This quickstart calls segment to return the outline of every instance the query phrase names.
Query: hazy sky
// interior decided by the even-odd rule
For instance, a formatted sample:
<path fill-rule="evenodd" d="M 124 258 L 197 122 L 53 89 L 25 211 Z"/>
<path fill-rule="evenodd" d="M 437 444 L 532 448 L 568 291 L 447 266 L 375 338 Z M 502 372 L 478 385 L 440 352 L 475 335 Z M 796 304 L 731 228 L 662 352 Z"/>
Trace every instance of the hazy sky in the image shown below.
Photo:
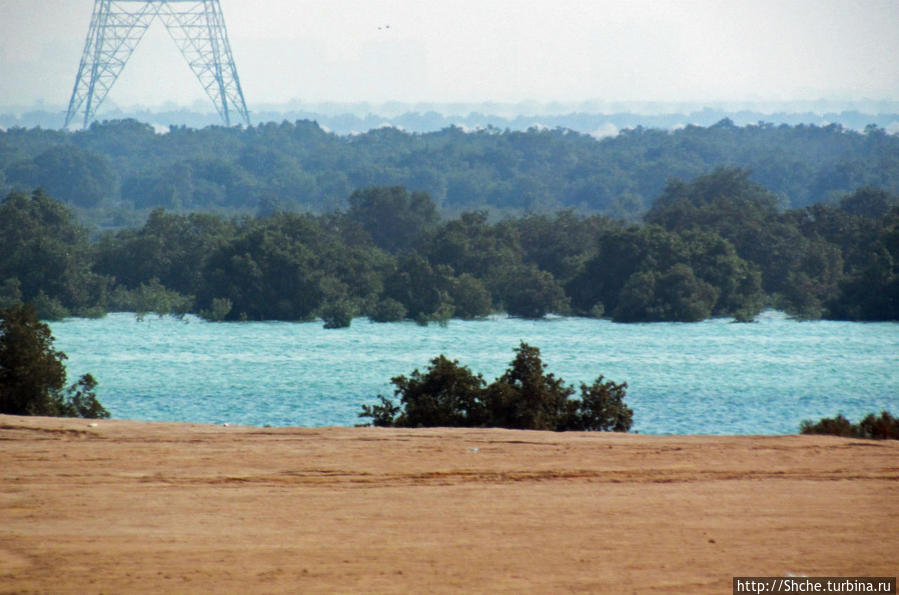
<path fill-rule="evenodd" d="M 715 101 L 832 99 L 899 99 L 899 0 L 451 0 L 220 0 L 247 104 L 299 101 L 465 101 Z M 0 0 L 0 105 L 20 105 L 42 100 L 51 105 L 67 104 L 93 7 L 93 0 Z M 208 103 L 202 90 L 159 21 L 150 29 L 108 98 L 121 106 Z"/>

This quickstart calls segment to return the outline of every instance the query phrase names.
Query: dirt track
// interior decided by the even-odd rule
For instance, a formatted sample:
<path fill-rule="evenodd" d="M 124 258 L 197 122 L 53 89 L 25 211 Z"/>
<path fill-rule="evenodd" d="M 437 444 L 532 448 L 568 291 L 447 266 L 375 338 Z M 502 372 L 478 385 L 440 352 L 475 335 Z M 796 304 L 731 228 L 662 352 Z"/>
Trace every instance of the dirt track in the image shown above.
<path fill-rule="evenodd" d="M 823 437 L 659 437 L 611 434 L 565 434 L 495 430 L 269 429 L 0 416 L 0 592 L 435 592 L 613 592 L 730 593 L 732 575 L 895 576 L 899 567 L 899 442 L 874 442 Z"/>

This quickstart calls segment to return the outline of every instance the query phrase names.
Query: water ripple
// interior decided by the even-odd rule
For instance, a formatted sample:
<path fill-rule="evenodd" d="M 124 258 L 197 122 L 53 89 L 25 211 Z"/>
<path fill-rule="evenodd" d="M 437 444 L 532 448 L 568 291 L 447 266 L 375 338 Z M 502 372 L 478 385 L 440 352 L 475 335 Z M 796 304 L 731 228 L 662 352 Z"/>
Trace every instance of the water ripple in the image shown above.
<path fill-rule="evenodd" d="M 503 372 L 520 340 L 540 347 L 548 369 L 572 384 L 589 383 L 599 375 L 629 384 L 627 401 L 635 411 L 635 429 L 641 433 L 712 434 L 757 434 L 796 433 L 800 420 L 842 413 L 852 418 L 886 409 L 899 414 L 899 323 L 795 322 L 776 312 L 765 312 L 756 324 L 734 324 L 722 319 L 699 323 L 615 324 L 608 321 L 557 317 L 539 322 L 494 316 L 482 321 L 451 321 L 446 328 L 408 323 L 376 324 L 358 318 L 349 329 L 325 330 L 320 323 L 209 323 L 189 316 L 184 320 L 150 317 L 141 322 L 129 314 L 112 314 L 101 320 L 70 319 L 51 324 L 57 347 L 67 353 L 70 379 L 88 371 L 99 379 L 98 397 L 116 418 L 258 425 L 331 426 L 356 424 L 361 402 L 373 402 L 377 394 L 392 395 L 391 377 L 427 367 L 429 360 L 441 352 L 493 380 Z"/>

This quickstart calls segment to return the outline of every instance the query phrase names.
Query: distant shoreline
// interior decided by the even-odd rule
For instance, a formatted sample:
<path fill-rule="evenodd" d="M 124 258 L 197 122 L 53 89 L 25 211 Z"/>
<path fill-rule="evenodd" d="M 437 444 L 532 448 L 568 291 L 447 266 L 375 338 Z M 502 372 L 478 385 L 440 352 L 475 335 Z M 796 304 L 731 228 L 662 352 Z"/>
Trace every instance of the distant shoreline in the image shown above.
<path fill-rule="evenodd" d="M 854 131 L 862 131 L 871 123 L 891 133 L 899 133 L 899 102 L 876 101 L 866 102 L 820 102 L 788 103 L 608 103 L 586 102 L 571 104 L 526 102 L 510 104 L 488 102 L 447 104 L 429 103 L 410 104 L 397 102 L 380 104 L 326 102 L 303 104 L 261 104 L 250 109 L 252 125 L 309 120 L 317 122 L 324 130 L 340 135 L 350 135 L 384 127 L 392 127 L 415 133 L 435 132 L 453 126 L 469 130 L 492 128 L 520 131 L 535 127 L 568 129 L 602 138 L 615 136 L 622 130 L 639 127 L 672 130 L 690 125 L 707 127 L 727 118 L 738 126 L 755 125 L 759 123 L 794 126 L 801 124 L 823 126 L 837 124 Z M 199 128 L 222 125 L 220 117 L 215 111 L 199 111 L 187 106 L 125 107 L 111 106 L 98 115 L 99 121 L 129 119 L 150 123 L 160 132 L 166 132 L 169 126 L 185 126 Z M 16 127 L 58 129 L 64 125 L 65 106 L 42 106 L 0 106 L 0 129 Z"/>

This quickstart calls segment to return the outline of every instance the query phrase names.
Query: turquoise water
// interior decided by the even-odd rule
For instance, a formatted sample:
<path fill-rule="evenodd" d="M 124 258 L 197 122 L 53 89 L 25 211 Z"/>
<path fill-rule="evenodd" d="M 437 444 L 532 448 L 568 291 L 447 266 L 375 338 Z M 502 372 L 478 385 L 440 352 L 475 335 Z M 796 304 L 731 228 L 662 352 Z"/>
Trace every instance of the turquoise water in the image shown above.
<path fill-rule="evenodd" d="M 533 321 L 500 317 L 479 321 L 451 321 L 446 328 L 405 323 L 378 324 L 357 318 L 349 329 L 325 330 L 320 323 L 210 323 L 189 316 L 183 320 L 150 316 L 140 322 L 131 314 L 112 314 L 101 320 L 70 319 L 51 324 L 57 347 L 68 354 L 69 381 L 88 371 L 99 380 L 98 397 L 114 418 L 281 426 L 344 426 L 357 424 L 361 403 L 375 403 L 377 393 L 392 395 L 391 377 L 426 367 L 430 359 L 442 353 L 492 380 L 504 371 L 521 339 L 540 348 L 548 370 L 572 384 L 591 382 L 599 375 L 628 385 L 627 402 L 634 410 L 634 431 L 657 434 L 796 434 L 800 421 L 843 413 L 852 419 L 885 409 L 899 414 L 899 323 L 796 322 L 776 312 L 766 312 L 754 324 L 735 324 L 726 319 L 696 323 L 615 324 L 604 320 L 561 318 Z"/>

